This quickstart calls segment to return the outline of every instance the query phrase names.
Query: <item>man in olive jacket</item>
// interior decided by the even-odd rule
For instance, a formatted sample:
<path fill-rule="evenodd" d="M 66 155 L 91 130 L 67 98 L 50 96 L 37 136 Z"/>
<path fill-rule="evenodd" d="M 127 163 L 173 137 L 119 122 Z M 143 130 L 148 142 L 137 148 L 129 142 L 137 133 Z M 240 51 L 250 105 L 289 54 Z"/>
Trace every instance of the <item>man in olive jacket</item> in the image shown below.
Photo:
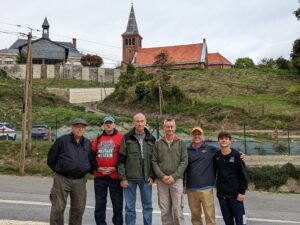
<path fill-rule="evenodd" d="M 136 199 L 136 192 L 137 186 L 139 186 L 143 210 L 143 221 L 144 225 L 152 225 L 152 213 L 153 209 L 152 204 L 152 186 L 154 179 L 151 167 L 152 152 L 154 147 L 155 139 L 145 127 L 146 123 L 146 119 L 144 115 L 138 112 L 133 119 L 134 127 L 131 131 L 124 135 L 121 145 L 119 153 L 118 171 L 121 179 L 121 185 L 124 189 L 125 205 L 125 225 L 136 225 L 136 211 L 135 207 Z"/>
<path fill-rule="evenodd" d="M 188 162 L 188 157 L 187 153 L 186 144 L 181 140 L 177 138 L 175 134 L 176 126 L 174 119 L 168 119 L 164 121 L 164 128 L 165 134 L 162 139 L 155 143 L 152 160 L 153 169 L 154 173 L 160 180 L 157 180 L 158 198 L 159 204 L 161 211 L 161 219 L 163 225 L 184 225 L 183 206 L 182 200 L 183 198 L 183 174 L 187 166 Z"/>

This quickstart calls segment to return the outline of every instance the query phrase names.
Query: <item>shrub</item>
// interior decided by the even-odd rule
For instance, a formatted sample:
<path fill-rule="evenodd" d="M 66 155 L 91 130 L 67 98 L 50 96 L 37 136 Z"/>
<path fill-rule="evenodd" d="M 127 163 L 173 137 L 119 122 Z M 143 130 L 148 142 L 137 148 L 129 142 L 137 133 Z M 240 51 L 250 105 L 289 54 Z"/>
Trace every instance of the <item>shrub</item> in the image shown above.
<path fill-rule="evenodd" d="M 4 79 L 8 78 L 7 72 L 5 70 L 1 69 L 0 70 L 0 79 Z"/>
<path fill-rule="evenodd" d="M 242 58 L 238 58 L 235 63 L 235 65 L 234 63 L 235 68 L 254 68 L 255 66 L 255 65 L 252 59 L 248 57 L 244 57 Z"/>
<path fill-rule="evenodd" d="M 280 155 L 287 154 L 288 153 L 288 149 L 285 145 L 281 143 L 277 143 L 276 145 L 275 143 L 274 149 L 277 153 L 282 154 Z"/>
<path fill-rule="evenodd" d="M 141 101 L 145 98 L 146 94 L 146 87 L 145 82 L 140 82 L 136 84 L 136 86 L 135 93 L 139 101 Z"/>
<path fill-rule="evenodd" d="M 282 185 L 286 183 L 288 177 L 293 177 L 295 178 L 297 174 L 296 169 L 291 163 L 288 163 L 281 167 L 275 166 L 267 166 L 251 168 L 247 167 L 247 171 L 248 175 L 250 181 L 254 182 L 255 186 L 255 188 L 260 189 L 262 188 L 267 190 L 273 187 L 277 188 Z"/>

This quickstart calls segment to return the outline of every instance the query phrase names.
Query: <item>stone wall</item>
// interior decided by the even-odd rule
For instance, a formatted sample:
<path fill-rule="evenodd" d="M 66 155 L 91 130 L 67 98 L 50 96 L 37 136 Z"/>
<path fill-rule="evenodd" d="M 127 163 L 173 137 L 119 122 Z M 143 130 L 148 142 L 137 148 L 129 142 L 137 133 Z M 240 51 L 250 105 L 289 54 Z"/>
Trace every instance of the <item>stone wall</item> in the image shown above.
<path fill-rule="evenodd" d="M 47 88 L 47 91 L 54 94 L 62 97 L 66 100 L 71 103 L 80 103 L 93 102 L 102 101 L 103 99 L 114 91 L 114 88 L 72 88 L 68 89 L 62 88 Z"/>
<path fill-rule="evenodd" d="M 48 78 L 73 79 L 84 80 L 89 81 L 100 82 L 117 83 L 120 75 L 120 70 L 118 69 L 90 67 L 85 67 L 78 65 L 41 65 L 33 64 L 33 79 Z M 17 64 L 15 65 L 0 65 L 0 68 L 5 70 L 10 76 L 21 79 L 25 79 L 26 71 L 26 64 Z"/>
<path fill-rule="evenodd" d="M 276 165 L 281 166 L 287 163 L 292 163 L 295 167 L 300 168 L 300 155 L 293 155 L 295 156 L 287 155 L 267 155 L 263 156 L 255 155 L 247 155 L 246 157 L 246 161 L 245 161 L 247 166 L 254 167 L 258 166 L 259 167 L 267 165 L 271 165 L 272 166 Z"/>

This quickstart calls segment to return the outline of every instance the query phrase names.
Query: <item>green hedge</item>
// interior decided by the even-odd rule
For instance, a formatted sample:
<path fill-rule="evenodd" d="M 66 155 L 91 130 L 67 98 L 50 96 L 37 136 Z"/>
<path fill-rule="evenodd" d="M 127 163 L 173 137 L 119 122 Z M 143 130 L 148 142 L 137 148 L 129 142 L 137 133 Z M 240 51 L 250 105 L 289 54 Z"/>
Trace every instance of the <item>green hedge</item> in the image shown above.
<path fill-rule="evenodd" d="M 265 189 L 267 190 L 273 187 L 277 188 L 282 185 L 286 183 L 288 177 L 296 178 L 298 177 L 298 173 L 295 167 L 295 166 L 290 163 L 287 163 L 281 167 L 277 166 L 269 166 L 257 167 L 249 168 L 248 166 L 247 170 L 249 181 L 254 183 L 256 189 Z"/>

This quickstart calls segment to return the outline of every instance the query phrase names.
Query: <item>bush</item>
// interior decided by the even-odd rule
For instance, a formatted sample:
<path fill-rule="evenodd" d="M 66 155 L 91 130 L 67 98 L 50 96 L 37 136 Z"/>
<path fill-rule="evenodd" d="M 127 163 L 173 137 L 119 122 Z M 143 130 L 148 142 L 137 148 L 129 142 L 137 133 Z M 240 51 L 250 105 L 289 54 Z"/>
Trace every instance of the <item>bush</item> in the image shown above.
<path fill-rule="evenodd" d="M 296 169 L 291 163 L 288 163 L 281 167 L 275 166 L 267 166 L 252 168 L 247 167 L 247 171 L 249 180 L 250 181 L 254 182 L 255 186 L 255 188 L 260 189 L 267 189 L 267 190 L 273 187 L 277 188 L 282 185 L 286 183 L 286 182 L 289 176 L 290 177 L 296 178 L 297 174 Z"/>
<path fill-rule="evenodd" d="M 238 58 L 235 63 L 235 65 L 234 63 L 235 68 L 255 68 L 255 65 L 252 59 L 248 57 L 244 57 L 242 58 Z"/>
<path fill-rule="evenodd" d="M 141 101 L 145 98 L 146 94 L 146 87 L 145 82 L 141 82 L 137 83 L 135 91 L 135 93 L 139 101 Z"/>
<path fill-rule="evenodd" d="M 8 78 L 7 72 L 5 70 L 1 69 L 0 70 L 0 79 L 4 79 Z"/>
<path fill-rule="evenodd" d="M 275 144 L 274 148 L 276 152 L 282 155 L 287 154 L 288 153 L 288 149 L 285 145 L 281 143 L 276 143 L 278 144 Z"/>

